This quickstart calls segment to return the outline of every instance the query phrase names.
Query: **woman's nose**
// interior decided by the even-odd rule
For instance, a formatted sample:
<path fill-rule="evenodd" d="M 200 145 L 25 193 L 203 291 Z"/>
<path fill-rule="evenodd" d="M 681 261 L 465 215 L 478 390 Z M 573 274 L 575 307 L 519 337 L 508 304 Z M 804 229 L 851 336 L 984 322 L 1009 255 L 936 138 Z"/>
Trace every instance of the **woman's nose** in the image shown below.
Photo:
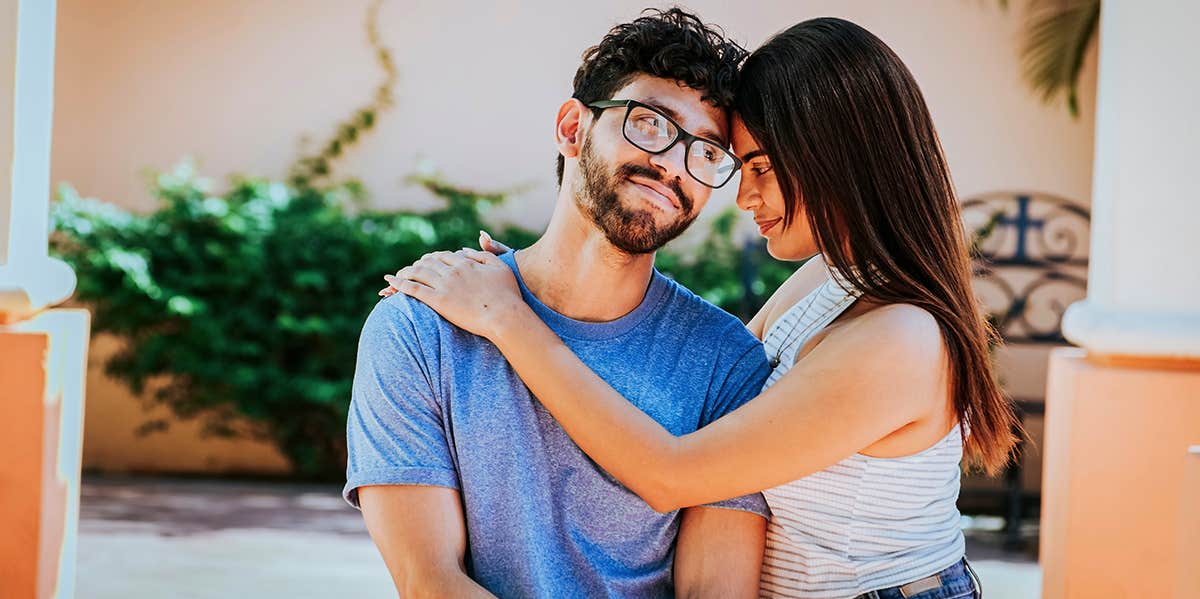
<path fill-rule="evenodd" d="M 753 210 L 759 203 L 759 196 L 753 186 L 748 180 L 748 178 L 744 176 L 740 178 L 736 200 L 736 205 L 741 209 L 747 211 Z"/>

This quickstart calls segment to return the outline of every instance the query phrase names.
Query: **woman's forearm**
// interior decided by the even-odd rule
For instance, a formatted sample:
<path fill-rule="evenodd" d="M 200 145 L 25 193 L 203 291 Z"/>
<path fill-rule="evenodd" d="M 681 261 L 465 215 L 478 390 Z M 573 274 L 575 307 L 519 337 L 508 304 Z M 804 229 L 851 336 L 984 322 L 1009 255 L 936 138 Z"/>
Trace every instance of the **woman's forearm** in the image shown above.
<path fill-rule="evenodd" d="M 431 254 L 399 272 L 393 283 L 402 292 L 426 304 L 456 326 L 494 341 L 526 384 L 579 447 L 608 472 L 659 511 L 719 501 L 769 488 L 820 470 L 923 417 L 943 375 L 933 367 L 940 364 L 941 336 L 931 316 L 926 336 L 914 335 L 907 320 L 890 317 L 880 324 L 864 316 L 837 335 L 823 340 L 785 375 L 755 399 L 694 432 L 676 438 L 591 371 L 525 303 L 511 267 L 488 253 L 468 252 Z"/>
<path fill-rule="evenodd" d="M 906 312 L 874 310 L 821 341 L 785 375 L 751 401 L 694 432 L 676 438 L 591 371 L 525 303 L 511 267 L 488 253 L 433 254 L 400 271 L 398 290 L 430 306 L 450 322 L 496 343 L 517 373 L 577 445 L 610 474 L 659 511 L 719 501 L 773 487 L 819 471 L 901 429 L 931 416 L 945 415 L 942 335 L 931 315 L 919 324 Z"/>
<path fill-rule="evenodd" d="M 532 312 L 525 311 L 504 320 L 490 337 L 525 383 L 579 447 L 608 472 L 658 511 L 668 511 L 684 506 L 678 505 L 672 489 L 672 476 L 677 470 L 679 439 L 623 397 L 588 367 Z"/>

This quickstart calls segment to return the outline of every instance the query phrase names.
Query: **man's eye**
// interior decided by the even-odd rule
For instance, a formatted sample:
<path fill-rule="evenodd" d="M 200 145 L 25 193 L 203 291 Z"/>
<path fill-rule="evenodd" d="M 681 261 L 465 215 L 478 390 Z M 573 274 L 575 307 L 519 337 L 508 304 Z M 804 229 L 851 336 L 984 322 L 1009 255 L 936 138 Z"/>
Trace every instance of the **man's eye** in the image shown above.
<path fill-rule="evenodd" d="M 639 122 L 642 128 L 649 131 L 656 131 L 662 126 L 658 118 L 650 116 L 639 118 Z"/>

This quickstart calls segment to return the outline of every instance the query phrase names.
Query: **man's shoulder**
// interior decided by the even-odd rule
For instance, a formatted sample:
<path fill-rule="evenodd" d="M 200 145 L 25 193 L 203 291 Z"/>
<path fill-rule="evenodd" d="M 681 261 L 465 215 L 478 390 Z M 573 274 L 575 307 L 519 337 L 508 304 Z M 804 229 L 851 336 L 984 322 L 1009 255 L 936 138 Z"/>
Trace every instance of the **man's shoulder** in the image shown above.
<path fill-rule="evenodd" d="M 398 293 L 379 301 L 374 305 L 363 326 L 363 337 L 378 340 L 390 339 L 394 342 L 421 345 L 435 343 L 450 324 L 435 311 L 417 299 Z"/>
<path fill-rule="evenodd" d="M 741 320 L 673 281 L 675 301 L 671 308 L 673 313 L 667 316 L 670 321 L 682 325 L 672 328 L 685 330 L 681 341 L 687 344 L 689 354 L 697 358 L 692 362 L 698 365 L 707 361 L 708 367 L 703 369 L 710 381 L 706 412 L 708 421 L 725 413 L 757 394 L 770 372 L 766 354 L 760 341 L 749 331 Z"/>
<path fill-rule="evenodd" d="M 401 293 L 397 293 L 388 297 L 380 299 L 372 308 L 366 319 L 365 327 L 382 327 L 386 328 L 407 327 L 429 323 L 436 323 L 437 314 L 419 301 Z"/>
<path fill-rule="evenodd" d="M 396 293 L 378 301 L 373 308 L 369 319 L 373 317 L 388 321 L 427 322 L 436 324 L 442 318 L 437 313 L 419 300 L 401 293 Z"/>
<path fill-rule="evenodd" d="M 669 318 L 676 322 L 688 322 L 697 333 L 717 339 L 724 343 L 746 348 L 758 344 L 759 340 L 754 336 L 740 319 L 710 302 L 676 281 L 660 274 L 666 280 L 670 290 Z"/>

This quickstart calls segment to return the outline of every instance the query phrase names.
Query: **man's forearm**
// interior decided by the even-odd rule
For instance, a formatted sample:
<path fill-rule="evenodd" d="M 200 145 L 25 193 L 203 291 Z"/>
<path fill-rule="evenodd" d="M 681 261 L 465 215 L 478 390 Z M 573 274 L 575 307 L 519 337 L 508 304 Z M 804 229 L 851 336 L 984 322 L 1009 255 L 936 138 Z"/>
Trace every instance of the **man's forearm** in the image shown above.
<path fill-rule="evenodd" d="M 741 598 L 752 599 L 757 596 L 765 542 L 766 519 L 757 514 L 734 509 L 711 507 L 696 507 L 683 510 L 676 547 L 675 576 L 675 597 L 691 599 L 712 598 Z"/>
<path fill-rule="evenodd" d="M 496 599 L 493 595 L 469 576 L 461 562 L 455 563 L 420 554 L 419 551 L 407 552 L 386 549 L 377 542 L 376 544 L 380 551 L 400 597 L 404 599 L 419 598 L 438 598 L 445 597 L 479 599 Z"/>
<path fill-rule="evenodd" d="M 363 486 L 358 492 L 368 531 L 380 553 L 398 592 L 402 598 L 442 597 L 493 598 L 491 594 L 468 576 L 464 563 L 467 546 L 465 526 L 458 491 L 448 488 L 414 485 Z"/>
<path fill-rule="evenodd" d="M 441 598 L 445 597 L 479 599 L 494 599 L 496 597 L 472 579 L 462 569 L 454 569 L 437 572 L 419 573 L 413 573 L 400 576 L 393 572 L 393 580 L 400 597 L 407 599 Z"/>

